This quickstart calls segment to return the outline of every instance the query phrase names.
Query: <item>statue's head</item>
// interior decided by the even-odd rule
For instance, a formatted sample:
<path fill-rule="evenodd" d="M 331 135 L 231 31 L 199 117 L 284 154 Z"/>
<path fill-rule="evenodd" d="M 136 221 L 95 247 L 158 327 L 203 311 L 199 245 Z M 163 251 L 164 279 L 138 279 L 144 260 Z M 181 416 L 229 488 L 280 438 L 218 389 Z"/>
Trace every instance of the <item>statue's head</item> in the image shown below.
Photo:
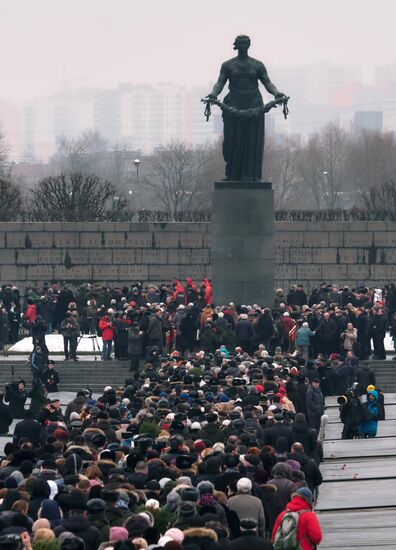
<path fill-rule="evenodd" d="M 235 38 L 234 45 L 233 43 L 234 50 L 238 50 L 243 49 L 247 51 L 251 44 L 250 37 L 246 35 L 239 35 Z"/>

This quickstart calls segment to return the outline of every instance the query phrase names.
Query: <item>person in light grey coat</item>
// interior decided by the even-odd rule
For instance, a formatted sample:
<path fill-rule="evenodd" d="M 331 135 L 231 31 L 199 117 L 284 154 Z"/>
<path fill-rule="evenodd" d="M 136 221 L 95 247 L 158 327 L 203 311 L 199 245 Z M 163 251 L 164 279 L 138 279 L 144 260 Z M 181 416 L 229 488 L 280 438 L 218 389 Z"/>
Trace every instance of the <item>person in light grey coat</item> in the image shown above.
<path fill-rule="evenodd" d="M 227 503 L 227 507 L 238 515 L 239 520 L 251 518 L 257 520 L 257 532 L 258 536 L 265 538 L 265 518 L 263 506 L 260 499 L 250 494 L 252 489 L 252 481 L 248 478 L 240 478 L 237 483 L 237 488 L 238 494 L 229 498 Z"/>
<path fill-rule="evenodd" d="M 320 382 L 319 378 L 313 378 L 309 387 L 306 394 L 306 401 L 308 422 L 310 427 L 315 429 L 319 432 L 321 417 L 324 412 L 324 402 L 323 395 L 320 388 Z"/>

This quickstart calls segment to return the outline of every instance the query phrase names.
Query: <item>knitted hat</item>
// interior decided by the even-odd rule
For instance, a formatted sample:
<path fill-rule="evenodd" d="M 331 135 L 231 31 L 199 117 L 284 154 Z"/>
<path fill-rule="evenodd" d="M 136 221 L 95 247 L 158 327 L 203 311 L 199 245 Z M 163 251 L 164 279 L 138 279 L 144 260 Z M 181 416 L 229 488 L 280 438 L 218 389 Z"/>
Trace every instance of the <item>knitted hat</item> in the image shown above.
<path fill-rule="evenodd" d="M 117 526 L 112 526 L 114 527 L 110 527 L 110 531 L 109 538 L 111 542 L 115 541 L 128 540 L 129 537 L 127 529 L 123 527 Z"/>
<path fill-rule="evenodd" d="M 305 487 L 301 487 L 294 493 L 296 494 L 302 498 L 310 503 L 312 503 L 313 496 L 311 491 L 309 488 Z"/>
<path fill-rule="evenodd" d="M 177 528 L 171 528 L 166 531 L 164 536 L 171 538 L 173 541 L 177 542 L 182 543 L 184 536 L 183 531 Z"/>

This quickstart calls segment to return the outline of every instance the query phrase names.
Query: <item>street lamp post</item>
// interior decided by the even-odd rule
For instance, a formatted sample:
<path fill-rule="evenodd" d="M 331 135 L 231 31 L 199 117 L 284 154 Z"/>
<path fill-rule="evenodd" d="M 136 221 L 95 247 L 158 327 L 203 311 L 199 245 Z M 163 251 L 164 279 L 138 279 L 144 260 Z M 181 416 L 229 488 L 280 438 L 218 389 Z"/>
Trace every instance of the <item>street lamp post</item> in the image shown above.
<path fill-rule="evenodd" d="M 139 185 L 139 167 L 141 162 L 140 159 L 136 158 L 133 162 L 136 168 L 136 177 L 137 185 Z"/>

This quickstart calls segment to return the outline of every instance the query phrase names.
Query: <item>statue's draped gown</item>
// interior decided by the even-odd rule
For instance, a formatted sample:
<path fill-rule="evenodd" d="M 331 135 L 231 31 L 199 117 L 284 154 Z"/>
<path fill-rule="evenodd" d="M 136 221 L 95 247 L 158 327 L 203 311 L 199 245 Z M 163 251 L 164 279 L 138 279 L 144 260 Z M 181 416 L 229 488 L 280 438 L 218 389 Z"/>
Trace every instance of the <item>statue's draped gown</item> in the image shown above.
<path fill-rule="evenodd" d="M 239 180 L 250 181 L 261 180 L 264 144 L 264 112 L 249 117 L 243 116 L 237 116 L 223 110 L 224 131 L 223 154 L 226 165 L 226 179 L 231 180 Z M 224 99 L 224 103 L 241 110 L 259 107 L 263 105 L 263 100 L 258 87 L 258 82 L 260 63 L 252 58 L 245 60 L 231 60 L 223 65 L 229 80 L 229 92 Z"/>

